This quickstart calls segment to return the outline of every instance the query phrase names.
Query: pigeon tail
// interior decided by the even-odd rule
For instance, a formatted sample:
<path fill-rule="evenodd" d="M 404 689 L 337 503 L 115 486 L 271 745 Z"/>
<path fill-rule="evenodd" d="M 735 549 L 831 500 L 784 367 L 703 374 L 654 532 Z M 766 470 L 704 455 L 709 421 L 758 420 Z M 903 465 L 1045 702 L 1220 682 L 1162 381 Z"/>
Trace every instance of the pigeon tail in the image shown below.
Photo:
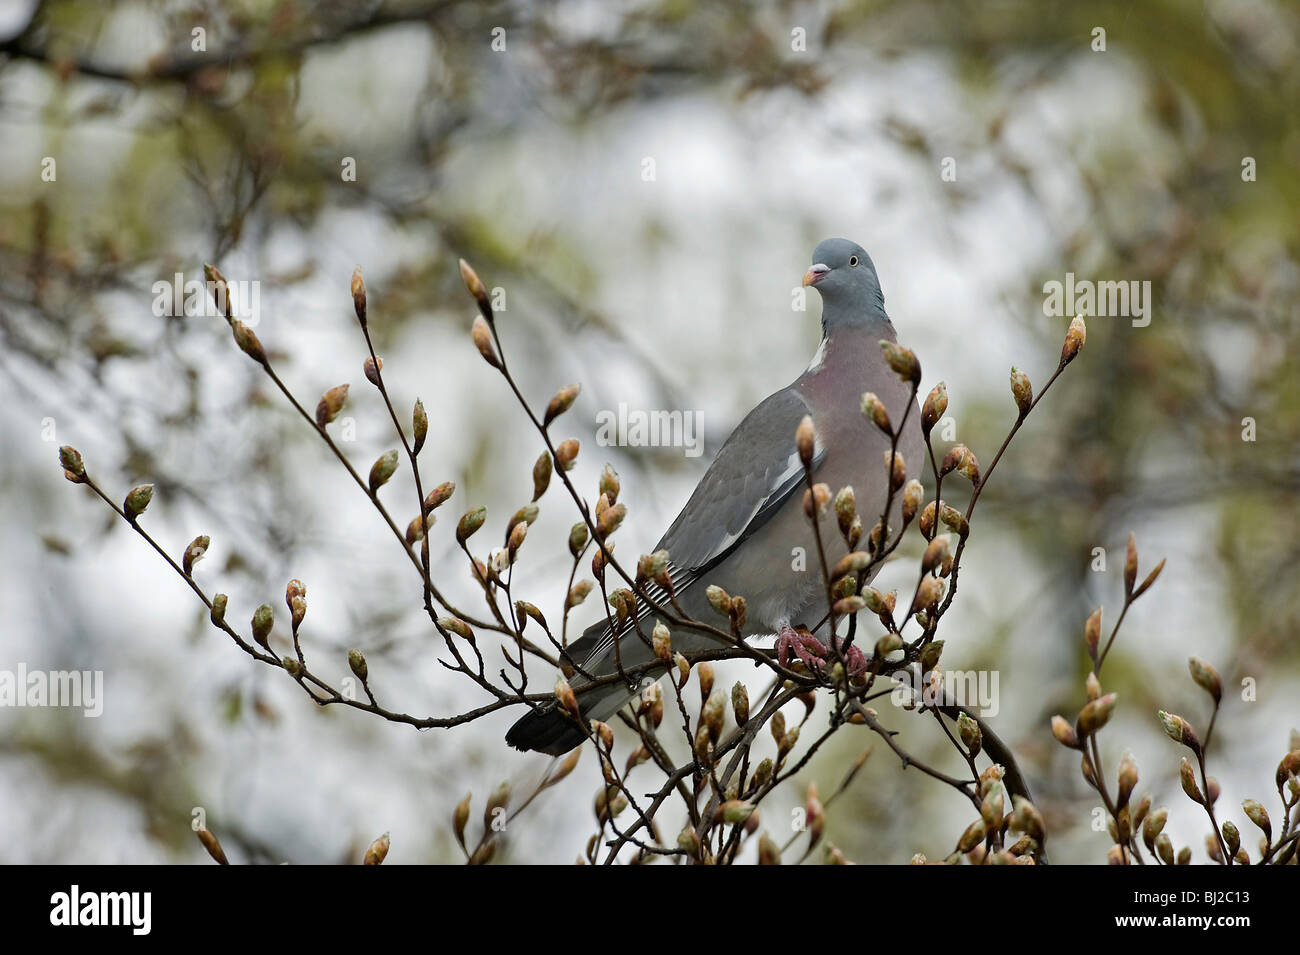
<path fill-rule="evenodd" d="M 535 708 L 513 724 L 506 734 L 506 742 L 514 748 L 525 751 L 536 751 L 555 756 L 563 755 L 584 742 L 586 738 L 583 732 L 565 712 L 561 711 L 557 705 L 552 703 Z"/>

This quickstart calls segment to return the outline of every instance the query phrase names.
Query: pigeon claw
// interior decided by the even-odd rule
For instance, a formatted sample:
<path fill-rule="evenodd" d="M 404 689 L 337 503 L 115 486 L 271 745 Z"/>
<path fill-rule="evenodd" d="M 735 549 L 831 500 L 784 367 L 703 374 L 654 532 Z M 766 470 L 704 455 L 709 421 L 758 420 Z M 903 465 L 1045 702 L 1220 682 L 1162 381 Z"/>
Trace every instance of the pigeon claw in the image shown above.
<path fill-rule="evenodd" d="M 779 632 L 776 644 L 777 659 L 781 666 L 786 666 L 792 653 L 812 670 L 819 671 L 827 667 L 827 657 L 832 655 L 832 651 L 804 628 L 796 629 L 786 624 Z M 868 661 L 864 653 L 855 645 L 845 647 L 842 639 L 837 636 L 833 638 L 835 649 L 841 652 L 849 677 L 858 677 L 868 669 Z"/>

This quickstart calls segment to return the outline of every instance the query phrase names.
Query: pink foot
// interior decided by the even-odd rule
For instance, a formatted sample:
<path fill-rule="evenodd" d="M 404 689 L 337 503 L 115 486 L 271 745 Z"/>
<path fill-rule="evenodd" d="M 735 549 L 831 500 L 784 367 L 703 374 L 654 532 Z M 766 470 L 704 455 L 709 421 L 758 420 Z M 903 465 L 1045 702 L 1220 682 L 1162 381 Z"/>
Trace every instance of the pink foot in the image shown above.
<path fill-rule="evenodd" d="M 843 649 L 843 641 L 838 637 L 833 637 L 836 649 L 840 649 L 843 655 L 848 673 L 850 677 L 857 677 L 864 673 L 868 666 L 868 661 L 865 655 L 856 644 L 849 646 L 847 650 Z"/>
<path fill-rule="evenodd" d="M 824 665 L 827 648 L 811 634 L 801 633 L 786 624 L 779 633 L 776 645 L 778 661 L 784 667 L 789 659 L 789 653 L 792 649 L 796 656 L 809 666 L 816 669 Z"/>
<path fill-rule="evenodd" d="M 787 625 L 779 632 L 776 644 L 778 662 L 783 666 L 787 664 L 791 650 L 801 660 L 812 669 L 819 670 L 825 666 L 831 651 L 815 637 L 808 633 L 802 633 Z M 833 638 L 836 650 L 841 648 L 849 676 L 856 677 L 866 671 L 868 664 L 867 658 L 855 644 L 843 650 L 843 640 L 837 636 Z"/>

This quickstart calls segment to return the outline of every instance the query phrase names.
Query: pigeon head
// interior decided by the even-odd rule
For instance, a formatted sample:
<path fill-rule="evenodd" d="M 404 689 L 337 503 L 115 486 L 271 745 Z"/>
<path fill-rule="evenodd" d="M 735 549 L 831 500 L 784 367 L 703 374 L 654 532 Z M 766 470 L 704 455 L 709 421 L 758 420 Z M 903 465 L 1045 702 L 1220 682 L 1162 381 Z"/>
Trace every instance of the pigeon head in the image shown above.
<path fill-rule="evenodd" d="M 874 264 L 862 247 L 846 239 L 833 238 L 825 240 L 818 245 L 812 256 L 812 265 L 803 277 L 802 285 L 814 287 L 823 299 L 823 324 L 862 322 L 874 319 L 886 319 L 883 297 Z"/>

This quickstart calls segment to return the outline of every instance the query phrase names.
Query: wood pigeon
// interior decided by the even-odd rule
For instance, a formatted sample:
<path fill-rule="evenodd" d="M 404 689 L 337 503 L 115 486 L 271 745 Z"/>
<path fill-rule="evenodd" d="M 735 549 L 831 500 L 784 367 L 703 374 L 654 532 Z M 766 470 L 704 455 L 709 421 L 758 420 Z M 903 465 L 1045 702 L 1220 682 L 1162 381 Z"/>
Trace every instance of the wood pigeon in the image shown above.
<path fill-rule="evenodd" d="M 827 599 L 813 529 L 802 507 L 806 484 L 795 435 L 805 415 L 815 425 L 814 477 L 835 492 L 852 485 L 857 509 L 868 531 L 883 512 L 887 491 L 889 439 L 861 412 L 863 393 L 873 392 L 884 404 L 892 422 L 902 422 L 912 388 L 890 369 L 882 353 L 881 340 L 897 341 L 872 260 L 858 244 L 837 237 L 818 244 L 802 283 L 817 290 L 822 298 L 822 340 L 809 366 L 794 382 L 760 402 L 731 433 L 656 550 L 668 550 L 673 588 L 684 611 L 697 621 L 717 620 L 704 593 L 712 583 L 748 602 L 743 637 L 777 634 L 781 659 L 791 648 L 807 660 L 807 646 L 819 644 L 797 636 L 792 625 L 815 626 L 827 613 Z M 619 655 L 607 622 L 601 621 L 567 646 L 568 657 L 583 671 L 599 678 L 655 659 L 649 646 L 629 625 L 619 637 Z M 506 741 L 515 748 L 559 755 L 582 743 L 586 735 L 557 705 L 547 703 L 530 711 L 510 728 Z M 607 721 L 638 692 L 621 681 L 583 694 L 581 674 L 571 681 L 585 718 Z M 911 476 L 920 475 L 924 449 L 917 410 L 913 406 L 897 448 Z M 831 566 L 848 551 L 831 507 L 820 517 L 822 540 Z M 671 633 L 674 650 L 700 650 L 718 646 L 712 638 L 686 629 Z M 901 493 L 895 493 L 890 526 L 900 527 Z M 644 607 L 643 630 L 648 634 L 655 622 L 652 608 Z"/>

